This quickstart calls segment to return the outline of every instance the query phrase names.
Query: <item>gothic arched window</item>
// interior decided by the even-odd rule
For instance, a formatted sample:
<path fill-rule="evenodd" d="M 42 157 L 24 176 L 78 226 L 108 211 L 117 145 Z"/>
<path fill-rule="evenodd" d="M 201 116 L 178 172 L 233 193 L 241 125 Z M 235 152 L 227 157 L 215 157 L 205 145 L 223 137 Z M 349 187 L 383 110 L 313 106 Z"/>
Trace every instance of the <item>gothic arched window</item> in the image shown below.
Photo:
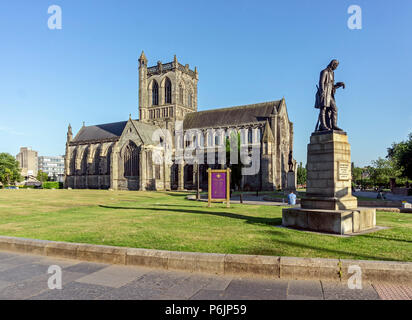
<path fill-rule="evenodd" d="M 166 77 L 165 88 L 165 104 L 169 104 L 172 103 L 172 86 L 171 81 L 167 78 Z"/>
<path fill-rule="evenodd" d="M 99 173 L 100 175 L 100 158 L 101 148 L 100 146 L 95 150 L 94 161 L 94 174 L 98 175 Z"/>
<path fill-rule="evenodd" d="M 158 105 L 159 103 L 159 92 L 158 85 L 156 81 L 153 82 L 152 93 L 152 105 Z"/>
<path fill-rule="evenodd" d="M 83 175 L 87 174 L 87 167 L 88 163 L 87 162 L 89 149 L 87 146 L 86 148 L 83 152 L 83 154 L 81 160 L 81 174 Z"/>
<path fill-rule="evenodd" d="M 134 177 L 138 176 L 139 160 L 139 151 L 136 145 L 132 142 L 130 142 L 126 147 L 124 154 L 124 176 L 127 177 Z"/>
<path fill-rule="evenodd" d="M 75 175 L 76 173 L 76 163 L 77 151 L 77 147 L 73 152 L 71 156 L 70 163 L 70 173 L 68 174 L 72 175 Z"/>
<path fill-rule="evenodd" d="M 248 129 L 248 143 L 251 144 L 253 143 L 253 129 Z"/>

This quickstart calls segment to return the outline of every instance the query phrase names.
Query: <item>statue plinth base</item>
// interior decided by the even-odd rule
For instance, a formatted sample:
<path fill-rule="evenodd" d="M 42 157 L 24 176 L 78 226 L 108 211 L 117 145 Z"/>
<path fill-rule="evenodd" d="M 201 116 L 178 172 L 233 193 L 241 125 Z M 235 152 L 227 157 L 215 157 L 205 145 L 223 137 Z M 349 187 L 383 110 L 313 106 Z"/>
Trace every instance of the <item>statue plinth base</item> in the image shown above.
<path fill-rule="evenodd" d="M 290 192 L 291 191 L 296 191 L 296 177 L 295 172 L 291 171 L 287 172 L 287 185 L 286 190 Z"/>
<path fill-rule="evenodd" d="M 351 162 L 350 147 L 346 132 L 332 130 L 312 133 L 308 147 L 307 162 L 307 183 L 306 196 L 301 199 L 301 208 L 290 208 L 282 210 L 282 224 L 285 226 L 316 231 L 344 234 L 354 232 L 358 232 L 374 228 L 376 224 L 376 216 L 375 209 L 363 208 L 358 208 L 357 198 L 351 195 Z"/>
<path fill-rule="evenodd" d="M 376 210 L 373 208 L 358 208 L 354 210 L 331 210 L 313 209 L 291 208 L 286 208 L 282 210 L 282 226 L 305 230 L 337 234 L 347 234 L 356 233 L 375 228 L 376 224 Z"/>

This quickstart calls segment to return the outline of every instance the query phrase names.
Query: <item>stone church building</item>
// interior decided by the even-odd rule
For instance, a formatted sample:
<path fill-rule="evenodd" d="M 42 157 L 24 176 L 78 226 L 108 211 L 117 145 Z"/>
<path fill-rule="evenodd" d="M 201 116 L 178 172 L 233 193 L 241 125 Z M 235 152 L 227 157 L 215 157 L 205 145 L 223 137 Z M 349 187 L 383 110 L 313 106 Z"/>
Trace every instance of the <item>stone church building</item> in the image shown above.
<path fill-rule="evenodd" d="M 293 123 L 289 121 L 285 99 L 241 106 L 203 111 L 198 112 L 197 94 L 198 76 L 197 69 L 191 70 L 188 65 L 181 65 L 175 56 L 173 61 L 168 63 L 159 63 L 150 67 L 143 51 L 139 59 L 139 121 L 130 118 L 126 121 L 82 127 L 74 138 L 69 124 L 67 135 L 65 162 L 65 187 L 77 188 L 128 190 L 172 190 L 195 189 L 198 175 L 201 188 L 207 188 L 207 168 L 224 168 L 225 164 L 218 161 L 217 156 L 214 163 L 206 159 L 206 154 L 225 145 L 229 131 L 239 133 L 242 143 L 248 145 L 249 150 L 258 150 L 259 171 L 252 175 L 242 175 L 241 186 L 244 190 L 272 190 L 286 187 L 289 157 L 293 147 Z M 193 162 L 182 156 L 188 148 L 195 150 L 199 146 L 203 148 L 205 161 Z M 166 142 L 168 136 L 172 142 L 169 147 L 171 156 L 169 160 L 161 163 L 154 158 L 158 155 L 166 156 Z M 177 128 L 177 123 L 181 123 L 182 127 Z M 297 166 L 294 159 L 293 167 Z M 181 132 L 181 137 L 175 132 Z"/>

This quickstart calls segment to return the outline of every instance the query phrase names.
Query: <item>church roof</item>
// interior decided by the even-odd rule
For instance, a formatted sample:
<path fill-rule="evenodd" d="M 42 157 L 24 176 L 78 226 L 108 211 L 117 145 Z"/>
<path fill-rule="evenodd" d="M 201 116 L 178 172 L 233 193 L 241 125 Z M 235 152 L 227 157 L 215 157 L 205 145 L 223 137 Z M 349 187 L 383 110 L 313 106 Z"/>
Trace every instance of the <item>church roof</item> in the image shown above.
<path fill-rule="evenodd" d="M 202 111 L 186 114 L 184 121 L 184 130 L 199 128 L 207 128 L 220 127 L 233 126 L 250 123 L 263 122 L 272 115 L 278 112 L 282 100 L 273 101 L 255 104 L 225 108 Z"/>
<path fill-rule="evenodd" d="M 89 126 L 83 126 L 77 134 L 75 138 L 71 142 L 71 144 L 80 144 L 96 142 L 107 141 L 117 141 L 121 136 L 128 121 L 119 122 Z M 133 124 L 137 130 L 144 144 L 149 145 L 154 143 L 152 139 L 154 131 L 158 129 L 159 127 L 144 123 L 137 120 L 132 120 Z"/>
<path fill-rule="evenodd" d="M 118 139 L 121 135 L 128 121 L 122 121 L 118 122 L 97 125 L 89 126 L 83 126 L 72 141 L 72 142 L 76 143 L 89 141 L 102 140 L 114 140 Z"/>
<path fill-rule="evenodd" d="M 137 130 L 140 137 L 145 145 L 154 145 L 155 143 L 152 139 L 154 133 L 159 127 L 142 122 L 137 120 L 133 120 L 133 123 Z"/>

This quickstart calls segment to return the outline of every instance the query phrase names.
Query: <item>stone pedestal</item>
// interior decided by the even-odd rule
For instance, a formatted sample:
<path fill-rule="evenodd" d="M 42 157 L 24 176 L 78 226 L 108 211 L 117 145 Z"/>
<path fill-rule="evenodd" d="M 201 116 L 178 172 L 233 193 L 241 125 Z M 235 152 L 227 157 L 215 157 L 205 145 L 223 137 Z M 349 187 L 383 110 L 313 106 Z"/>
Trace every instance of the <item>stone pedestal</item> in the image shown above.
<path fill-rule="evenodd" d="M 296 177 L 295 173 L 296 172 L 290 171 L 288 172 L 287 173 L 287 191 L 296 191 Z"/>
<path fill-rule="evenodd" d="M 282 226 L 305 230 L 320 232 L 339 234 L 348 234 L 355 233 L 375 228 L 376 224 L 376 209 L 372 208 L 358 208 L 351 210 L 331 210 L 313 209 L 291 208 L 282 209 Z"/>
<path fill-rule="evenodd" d="M 282 224 L 285 226 L 316 231 L 344 234 L 362 231 L 376 227 L 376 214 L 375 209 L 357 208 L 357 197 L 352 196 L 351 189 L 351 163 L 350 146 L 346 133 L 341 131 L 324 131 L 311 134 L 307 157 L 307 183 L 306 196 L 301 199 L 301 208 L 290 208 L 282 210 Z"/>
<path fill-rule="evenodd" d="M 325 132 L 316 132 L 312 134 L 308 147 L 307 162 L 307 180 L 306 197 L 302 199 L 300 207 L 310 209 L 330 209 L 334 210 L 351 209 L 357 208 L 357 199 L 351 195 L 351 164 L 350 145 L 346 133 L 341 131 L 329 131 Z"/>

